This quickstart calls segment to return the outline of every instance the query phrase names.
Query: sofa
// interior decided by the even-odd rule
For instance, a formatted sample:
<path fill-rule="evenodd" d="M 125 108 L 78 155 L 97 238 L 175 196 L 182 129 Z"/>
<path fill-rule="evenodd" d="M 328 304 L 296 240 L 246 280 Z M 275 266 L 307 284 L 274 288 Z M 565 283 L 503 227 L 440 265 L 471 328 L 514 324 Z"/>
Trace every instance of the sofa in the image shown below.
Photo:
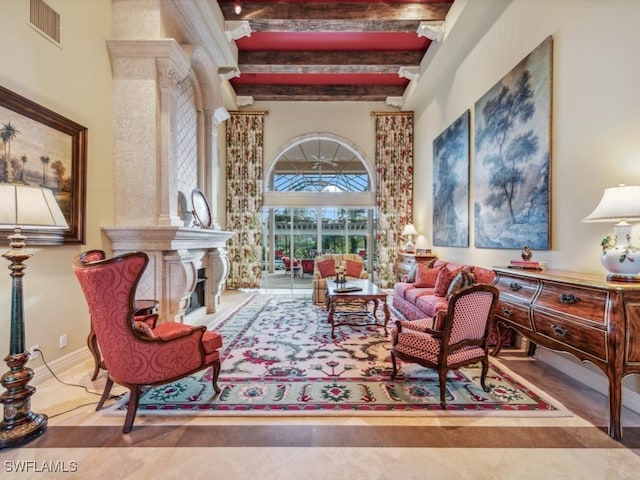
<path fill-rule="evenodd" d="M 394 287 L 392 304 L 398 310 L 409 320 L 418 320 L 428 318 L 434 318 L 433 328 L 437 328 L 437 323 L 447 309 L 448 305 L 448 298 L 457 291 L 473 284 L 492 284 L 495 280 L 495 274 L 493 270 L 476 266 L 464 265 L 438 260 L 431 263 L 421 264 L 415 264 L 409 274 L 399 282 L 395 283 Z M 512 331 L 503 332 L 502 346 L 512 346 L 513 338 Z M 496 345 L 496 334 L 492 332 L 491 344 Z"/>
<path fill-rule="evenodd" d="M 322 304 L 326 302 L 326 297 L 327 281 L 336 279 L 336 269 L 341 267 L 345 273 L 346 279 L 368 279 L 368 274 L 365 269 L 363 258 L 357 254 L 348 253 L 346 254 L 327 254 L 316 257 L 314 261 L 314 269 L 312 281 L 312 301 L 318 304 Z"/>

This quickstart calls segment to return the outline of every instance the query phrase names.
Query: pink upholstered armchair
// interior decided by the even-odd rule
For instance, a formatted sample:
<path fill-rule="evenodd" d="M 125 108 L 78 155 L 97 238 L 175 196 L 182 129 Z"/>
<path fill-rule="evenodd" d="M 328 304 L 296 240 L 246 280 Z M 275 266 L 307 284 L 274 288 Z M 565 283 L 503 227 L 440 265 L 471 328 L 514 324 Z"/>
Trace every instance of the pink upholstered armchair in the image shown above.
<path fill-rule="evenodd" d="M 128 409 L 123 428 L 123 433 L 128 433 L 133 426 L 141 388 L 145 386 L 165 384 L 208 367 L 213 367 L 213 389 L 219 394 L 217 380 L 221 369 L 219 349 L 223 346 L 220 333 L 206 330 L 204 326 L 195 327 L 176 322 L 161 323 L 152 329 L 145 323 L 135 321 L 135 290 L 148 262 L 147 254 L 140 252 L 130 253 L 109 259 L 92 251 L 76 256 L 73 261 L 73 269 L 80 283 L 89 307 L 91 320 L 108 375 L 104 391 L 96 409 L 101 409 L 109 395 L 114 382 L 124 386 L 130 390 Z"/>
<path fill-rule="evenodd" d="M 440 401 L 442 408 L 446 410 L 446 380 L 447 372 L 465 365 L 482 362 L 481 387 L 487 392 L 486 379 L 489 366 L 488 358 L 489 336 L 493 322 L 494 311 L 499 293 L 495 287 L 487 285 L 475 285 L 461 290 L 450 297 L 446 314 L 424 319 L 409 321 L 396 321 L 396 325 L 392 330 L 392 344 L 391 355 L 393 367 L 392 378 L 397 377 L 397 359 L 435 369 L 439 373 Z"/>

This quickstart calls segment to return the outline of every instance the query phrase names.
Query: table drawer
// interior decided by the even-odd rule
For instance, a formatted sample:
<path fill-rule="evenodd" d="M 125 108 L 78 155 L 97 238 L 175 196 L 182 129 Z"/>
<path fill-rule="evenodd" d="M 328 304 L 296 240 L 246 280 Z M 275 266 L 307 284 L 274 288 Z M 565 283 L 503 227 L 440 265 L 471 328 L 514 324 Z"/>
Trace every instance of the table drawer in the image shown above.
<path fill-rule="evenodd" d="M 507 274 L 499 273 L 495 285 L 500 291 L 500 295 L 506 298 L 511 296 L 520 301 L 523 301 L 529 303 L 537 291 L 539 286 L 538 280 L 519 277 L 513 277 Z"/>
<path fill-rule="evenodd" d="M 533 322 L 535 331 L 542 335 L 551 339 L 556 343 L 563 344 L 569 346 L 593 356 L 606 361 L 606 331 L 586 324 L 580 324 L 533 310 Z M 549 348 L 561 348 L 550 343 Z"/>
<path fill-rule="evenodd" d="M 498 319 L 503 319 L 521 326 L 529 330 L 532 330 L 532 326 L 527 308 L 500 300 L 499 300 L 496 307 L 495 314 Z"/>
<path fill-rule="evenodd" d="M 570 286 L 566 286 L 556 283 L 550 283 L 543 280 L 542 283 L 541 291 L 535 302 L 535 306 L 561 312 L 566 315 L 570 315 L 581 319 L 591 321 L 604 326 L 606 320 L 606 309 L 608 293 L 604 291 L 584 287 Z"/>

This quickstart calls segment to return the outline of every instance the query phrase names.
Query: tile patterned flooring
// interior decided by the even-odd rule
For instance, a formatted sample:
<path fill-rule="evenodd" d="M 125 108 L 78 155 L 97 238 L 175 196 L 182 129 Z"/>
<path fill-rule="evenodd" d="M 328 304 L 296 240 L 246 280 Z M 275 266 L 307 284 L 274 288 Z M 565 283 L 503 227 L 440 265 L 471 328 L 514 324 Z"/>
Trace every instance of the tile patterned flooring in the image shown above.
<path fill-rule="evenodd" d="M 515 353 L 500 356 L 505 365 L 563 403 L 576 416 L 555 418 L 457 417 L 335 417 L 331 418 L 205 417 L 137 417 L 133 431 L 127 435 L 121 433 L 123 418 L 93 411 L 99 397 L 78 388 L 64 385 L 49 377 L 33 381 L 38 390 L 32 399 L 33 411 L 49 414 L 49 429 L 43 436 L 20 448 L 0 450 L 1 478 L 40 479 L 44 478 L 119 479 L 274 479 L 468 479 L 640 479 L 640 415 L 628 410 L 623 411 L 624 441 L 616 442 L 606 435 L 606 398 L 540 361 Z M 95 382 L 90 382 L 92 362 L 88 354 L 85 360 L 57 374 L 65 382 L 83 385 L 100 393 L 106 376 L 103 371 Z M 223 316 L 247 295 L 240 292 L 226 292 L 218 316 Z M 115 393 L 125 392 L 121 387 Z"/>

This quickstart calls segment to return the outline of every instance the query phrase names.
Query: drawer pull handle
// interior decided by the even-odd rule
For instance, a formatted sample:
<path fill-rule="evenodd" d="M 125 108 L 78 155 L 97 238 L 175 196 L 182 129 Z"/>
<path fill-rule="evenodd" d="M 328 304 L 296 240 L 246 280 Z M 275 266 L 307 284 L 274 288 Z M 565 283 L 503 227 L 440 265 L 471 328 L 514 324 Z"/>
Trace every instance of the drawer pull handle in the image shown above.
<path fill-rule="evenodd" d="M 551 327 L 555 335 L 556 335 L 563 338 L 568 338 L 570 335 L 570 331 L 564 327 L 557 325 L 551 325 Z"/>
<path fill-rule="evenodd" d="M 505 315 L 510 317 L 511 316 L 513 315 L 513 311 L 505 307 L 503 307 L 502 310 Z"/>
<path fill-rule="evenodd" d="M 580 298 L 572 294 L 561 294 L 560 297 L 560 302 L 564 304 L 574 304 L 580 301 Z"/>
<path fill-rule="evenodd" d="M 512 291 L 518 291 L 522 289 L 522 285 L 519 284 L 514 282 L 509 285 L 509 289 Z"/>

